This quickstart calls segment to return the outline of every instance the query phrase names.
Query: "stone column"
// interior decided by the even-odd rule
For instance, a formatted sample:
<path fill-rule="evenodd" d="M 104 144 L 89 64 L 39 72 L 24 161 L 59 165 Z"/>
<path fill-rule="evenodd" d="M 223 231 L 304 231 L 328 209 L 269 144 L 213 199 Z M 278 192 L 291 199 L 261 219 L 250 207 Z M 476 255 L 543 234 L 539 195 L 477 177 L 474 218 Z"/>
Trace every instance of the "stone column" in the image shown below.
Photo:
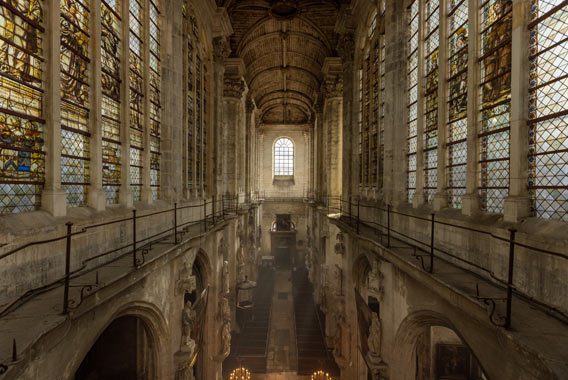
<path fill-rule="evenodd" d="M 328 180 L 327 191 L 328 195 L 332 197 L 341 197 L 344 174 L 343 166 L 346 164 L 343 160 L 344 147 L 341 142 L 344 142 L 343 116 L 344 104 L 343 99 L 344 89 L 342 75 L 328 75 L 323 85 L 322 91 L 324 100 L 324 118 L 325 122 L 324 127 L 328 132 L 328 158 L 325 165 L 327 170 L 326 176 Z M 327 65 L 331 71 L 332 64 L 337 67 L 341 68 L 341 61 L 337 58 L 331 59 L 327 58 L 326 63 L 333 59 L 333 63 Z M 348 161 L 353 161 L 350 157 Z"/>
<path fill-rule="evenodd" d="M 480 209 L 479 186 L 479 164 L 478 135 L 479 95 L 478 85 L 480 80 L 480 69 L 478 59 L 479 44 L 478 40 L 479 28 L 479 12 L 477 0 L 469 0 L 468 9 L 469 9 L 468 22 L 469 33 L 468 40 L 468 69 L 467 73 L 468 77 L 467 108 L 467 137 L 466 192 L 462 199 L 462 212 L 464 215 L 473 216 L 479 213 Z"/>
<path fill-rule="evenodd" d="M 447 8 L 442 1 L 439 8 L 439 37 L 438 74 L 439 72 L 438 82 L 438 126 L 437 130 L 438 136 L 437 161 L 437 190 L 434 196 L 433 203 L 433 209 L 437 211 L 448 206 L 447 181 L 447 148 L 446 144 L 447 140 L 447 80 L 448 76 L 447 63 L 448 54 L 447 49 L 448 45 L 447 38 Z"/>
<path fill-rule="evenodd" d="M 183 74 L 184 60 L 186 53 L 184 41 L 182 12 L 180 12 L 181 4 L 178 0 L 174 1 L 163 2 L 164 22 L 172 33 L 162 33 L 161 49 L 162 63 L 162 97 L 163 101 L 162 116 L 161 151 L 161 190 L 163 199 L 171 201 L 180 201 L 184 196 L 184 185 L 182 181 L 186 176 L 186 168 L 187 156 L 184 150 L 184 141 L 187 135 L 187 122 L 185 118 L 187 97 L 183 96 L 187 78 Z"/>
<path fill-rule="evenodd" d="M 46 0 L 45 24 L 46 28 L 44 44 L 45 50 L 45 62 L 44 67 L 46 88 L 44 98 L 45 106 L 45 183 L 41 198 L 41 208 L 56 217 L 66 216 L 66 194 L 61 188 L 61 121 L 60 112 L 61 108 L 60 89 L 60 15 L 59 0 Z"/>
<path fill-rule="evenodd" d="M 223 130 L 222 124 L 223 122 L 223 106 L 224 76 L 225 69 L 224 65 L 225 59 L 230 55 L 230 47 L 225 37 L 217 37 L 213 39 L 214 59 L 214 71 L 213 75 L 214 95 L 213 103 L 214 121 L 214 130 L 215 142 L 213 150 L 214 165 L 214 171 L 213 175 L 215 181 L 213 193 L 222 194 L 223 178 L 223 161 L 220 155 L 225 150 L 224 143 L 222 136 Z"/>
<path fill-rule="evenodd" d="M 120 74 L 121 78 L 120 97 L 121 104 L 120 105 L 120 130 L 121 152 L 121 184 L 119 194 L 119 204 L 129 208 L 133 206 L 133 197 L 130 182 L 130 93 L 129 56 L 130 52 L 129 47 L 129 22 L 130 16 L 129 11 L 128 2 L 123 2 L 121 11 L 122 19 L 121 61 Z"/>
<path fill-rule="evenodd" d="M 239 179 L 238 178 L 238 171 L 240 159 L 238 156 L 237 144 L 242 143 L 238 138 L 239 123 L 241 119 L 242 97 L 245 90 L 245 84 L 242 78 L 238 77 L 224 77 L 223 110 L 221 129 L 222 129 L 221 138 L 223 148 L 221 157 L 217 157 L 222 161 L 223 168 L 222 177 L 222 194 L 236 194 L 238 190 Z"/>
<path fill-rule="evenodd" d="M 424 76 L 425 60 L 425 55 L 424 50 L 419 47 L 423 46 L 425 34 L 424 26 L 425 22 L 425 16 L 422 5 L 422 0 L 418 0 L 420 3 L 419 21 L 418 44 L 418 65 L 417 80 L 418 84 L 417 89 L 418 93 L 417 112 L 417 137 L 416 170 L 416 189 L 414 198 L 412 203 L 415 208 L 424 204 L 426 200 L 424 191 L 425 179 L 425 175 L 424 170 L 425 166 L 424 157 L 424 132 L 425 118 L 424 114 L 425 106 L 425 80 Z M 407 13 L 404 8 L 401 13 L 402 17 Z M 409 26 L 405 25 L 405 29 Z"/>
<path fill-rule="evenodd" d="M 253 189 L 253 179 L 255 178 L 253 173 L 254 169 L 254 113 L 256 106 L 253 100 L 249 95 L 246 100 L 245 110 L 246 112 L 245 116 L 246 150 L 246 164 L 244 176 L 245 182 L 245 188 L 244 190 L 246 195 L 249 200 Z"/>
<path fill-rule="evenodd" d="M 406 202 L 406 198 L 407 146 L 407 97 L 405 89 L 407 85 L 406 78 L 406 56 L 407 52 L 406 45 L 406 39 L 405 8 L 403 2 L 398 0 L 387 0 L 385 20 L 385 110 L 384 121 L 385 125 L 384 136 L 385 141 L 384 148 L 384 170 L 383 181 L 385 203 L 395 205 Z"/>
<path fill-rule="evenodd" d="M 358 186 L 358 160 L 354 160 L 353 156 L 355 149 L 352 142 L 357 140 L 355 139 L 356 129 L 356 112 L 353 112 L 355 87 L 353 84 L 356 73 L 354 70 L 354 51 L 355 45 L 353 33 L 349 31 L 341 35 L 338 45 L 337 50 L 342 60 L 343 92 L 343 115 L 342 138 L 342 152 L 344 161 L 342 164 L 342 188 L 341 193 L 344 198 L 348 198 Z"/>
<path fill-rule="evenodd" d="M 90 161 L 89 163 L 90 185 L 87 196 L 87 205 L 93 208 L 97 211 L 103 211 L 106 206 L 106 197 L 102 187 L 103 180 L 102 175 L 103 168 L 102 155 L 102 79 L 101 42 L 101 32 L 102 28 L 101 19 L 101 0 L 93 0 L 91 12 L 91 40 L 90 53 L 92 58 L 90 66 L 91 71 L 90 82 L 90 103 L 91 105 L 89 123 L 89 129 L 91 133 L 90 142 Z"/>
<path fill-rule="evenodd" d="M 529 35 L 528 26 L 530 10 L 530 4 L 525 0 L 513 0 L 512 29 L 511 105 L 510 128 L 510 159 L 509 163 L 510 177 L 509 194 L 504 203 L 504 221 L 515 223 L 530 215 L 530 200 L 528 192 L 528 127 L 529 81 Z"/>

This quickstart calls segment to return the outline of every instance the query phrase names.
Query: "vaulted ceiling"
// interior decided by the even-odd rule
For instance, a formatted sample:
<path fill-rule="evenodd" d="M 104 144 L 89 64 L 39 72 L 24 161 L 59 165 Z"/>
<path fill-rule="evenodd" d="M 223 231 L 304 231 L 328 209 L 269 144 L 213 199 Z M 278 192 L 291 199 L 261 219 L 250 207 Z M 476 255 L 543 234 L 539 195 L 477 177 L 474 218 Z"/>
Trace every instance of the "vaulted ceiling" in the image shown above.
<path fill-rule="evenodd" d="M 333 56 L 336 39 L 334 29 L 340 6 L 341 0 L 218 0 L 219 5 L 226 7 L 230 16 L 234 32 L 231 38 L 232 56 L 242 58 L 246 67 L 246 80 L 261 114 L 261 121 L 265 124 L 288 124 L 309 123 L 313 118 L 313 105 L 322 80 L 321 68 L 326 57 Z"/>

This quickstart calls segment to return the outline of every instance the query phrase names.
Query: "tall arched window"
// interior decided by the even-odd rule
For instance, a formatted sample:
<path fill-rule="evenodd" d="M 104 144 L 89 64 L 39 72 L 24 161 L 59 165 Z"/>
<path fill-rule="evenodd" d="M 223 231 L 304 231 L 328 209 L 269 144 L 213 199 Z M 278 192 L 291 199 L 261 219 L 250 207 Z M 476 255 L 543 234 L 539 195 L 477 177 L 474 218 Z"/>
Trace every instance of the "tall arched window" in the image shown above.
<path fill-rule="evenodd" d="M 294 176 L 294 146 L 292 141 L 288 138 L 280 138 L 275 142 L 274 149 L 274 176 Z"/>
<path fill-rule="evenodd" d="M 407 198 L 408 202 L 412 202 L 416 191 L 417 152 L 417 133 L 418 101 L 418 56 L 419 34 L 420 21 L 419 4 L 419 0 L 414 0 L 408 8 L 408 22 L 407 57 L 408 61 L 407 70 L 407 175 L 406 182 Z"/>

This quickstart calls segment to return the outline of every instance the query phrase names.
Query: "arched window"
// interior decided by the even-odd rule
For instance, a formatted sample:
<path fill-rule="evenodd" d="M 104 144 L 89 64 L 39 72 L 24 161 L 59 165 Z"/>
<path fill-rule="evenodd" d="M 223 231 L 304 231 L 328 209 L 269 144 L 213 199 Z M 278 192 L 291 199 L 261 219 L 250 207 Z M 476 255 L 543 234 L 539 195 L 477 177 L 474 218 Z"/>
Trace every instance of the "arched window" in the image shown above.
<path fill-rule="evenodd" d="M 274 148 L 274 176 L 294 176 L 294 146 L 292 141 L 288 138 L 281 138 L 276 141 Z"/>

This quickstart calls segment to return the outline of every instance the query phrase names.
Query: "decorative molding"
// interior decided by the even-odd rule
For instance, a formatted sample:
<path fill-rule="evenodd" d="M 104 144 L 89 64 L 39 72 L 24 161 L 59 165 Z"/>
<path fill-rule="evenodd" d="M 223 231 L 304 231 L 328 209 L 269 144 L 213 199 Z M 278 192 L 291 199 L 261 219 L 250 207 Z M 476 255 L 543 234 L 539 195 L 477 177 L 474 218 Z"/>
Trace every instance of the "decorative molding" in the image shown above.
<path fill-rule="evenodd" d="M 340 97 L 343 97 L 343 78 L 339 75 L 337 75 L 328 77 L 323 83 L 322 86 L 322 94 L 324 99 L 328 99 Z"/>
<path fill-rule="evenodd" d="M 336 240 L 337 242 L 334 247 L 334 250 L 336 254 L 344 255 L 346 251 L 346 248 L 344 242 L 344 237 L 342 232 L 339 232 L 336 236 Z"/>
<path fill-rule="evenodd" d="M 353 33 L 349 32 L 347 33 L 341 34 L 338 42 L 337 51 L 342 60 L 344 64 L 352 63 L 354 59 L 355 43 Z"/>

